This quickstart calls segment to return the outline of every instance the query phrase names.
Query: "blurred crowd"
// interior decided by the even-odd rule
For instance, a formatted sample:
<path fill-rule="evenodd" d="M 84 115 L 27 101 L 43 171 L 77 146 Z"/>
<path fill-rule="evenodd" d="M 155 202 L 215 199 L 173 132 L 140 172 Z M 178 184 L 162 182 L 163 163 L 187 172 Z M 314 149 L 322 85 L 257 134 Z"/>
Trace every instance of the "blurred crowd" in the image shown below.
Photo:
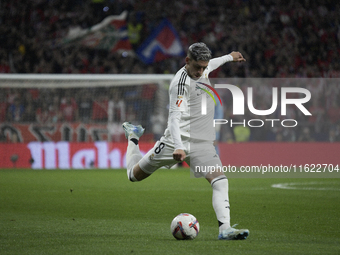
<path fill-rule="evenodd" d="M 156 95 L 158 87 L 156 84 L 146 84 L 146 85 L 122 87 L 99 87 L 64 89 L 46 89 L 0 88 L 0 124 L 29 124 L 48 127 L 55 124 L 66 123 L 101 124 L 107 126 L 109 139 L 115 141 L 120 141 L 124 132 L 121 126 L 123 122 L 128 121 L 142 124 L 151 133 L 153 129 L 152 123 L 154 123 L 153 118 Z M 9 141 L 4 136 L 3 130 L 0 125 L 0 141 Z"/>
<path fill-rule="evenodd" d="M 132 74 L 175 73 L 184 63 L 184 59 L 180 57 L 167 59 L 161 62 L 148 65 L 143 63 L 136 55 L 118 52 L 110 52 L 73 45 L 62 47 L 58 44 L 58 40 L 66 36 L 71 27 L 87 28 L 97 24 L 110 15 L 118 15 L 126 10 L 129 14 L 127 20 L 128 33 L 133 49 L 137 49 L 145 39 L 163 18 L 167 18 L 178 32 L 184 49 L 194 42 L 203 41 L 211 48 L 214 56 L 219 56 L 235 50 L 241 51 L 248 62 L 239 64 L 225 65 L 211 75 L 217 78 L 230 77 L 305 78 L 309 77 L 340 78 L 340 2 L 333 0 L 276 1 L 272 0 L 231 0 L 227 1 L 207 0 L 187 0 L 177 1 L 155 0 L 76 0 L 72 1 L 60 0 L 2 0 L 0 4 L 0 73 L 93 73 L 112 74 L 121 73 Z M 0 95 L 0 122 L 9 121 L 22 121 L 67 120 L 72 117 L 64 115 L 68 108 L 63 104 L 76 105 L 78 110 L 73 112 L 72 121 L 103 121 L 101 115 L 94 110 L 97 103 L 106 100 L 109 113 L 109 100 L 113 102 L 114 94 L 119 94 L 123 100 L 131 102 L 129 96 L 134 95 L 138 99 L 136 104 L 127 103 L 123 114 L 133 114 L 143 116 L 148 113 L 139 114 L 138 110 L 146 107 L 140 107 L 142 102 L 152 109 L 155 92 L 153 88 L 148 98 L 143 98 L 136 87 L 130 87 L 136 90 L 114 90 L 94 93 L 84 91 L 74 98 L 73 93 L 62 90 L 48 94 L 42 90 L 16 90 L 2 89 Z M 251 129 L 245 140 L 286 140 L 291 141 L 308 140 L 338 140 L 340 131 L 338 113 L 339 91 L 320 87 L 309 106 L 313 112 L 311 119 L 302 118 L 303 128 L 296 130 L 295 134 L 285 134 L 286 130 L 272 129 L 265 134 L 258 134 Z M 239 141 L 233 130 L 220 137 L 224 141 Z M 80 106 L 91 100 L 91 116 Z M 44 111 L 48 108 L 52 112 L 44 117 Z M 259 105 L 262 98 L 260 94 L 256 99 Z M 54 114 L 52 109 L 58 107 L 58 113 Z M 226 109 L 224 118 L 230 117 Z M 29 99 L 31 93 L 34 100 Z M 109 121 L 108 113 L 105 118 Z"/>
<path fill-rule="evenodd" d="M 226 89 L 217 89 L 224 106 L 216 107 L 215 114 L 215 119 L 225 119 L 229 122 L 218 127 L 219 140 L 225 142 L 270 141 L 297 142 L 295 141 L 306 142 L 323 141 L 336 142 L 340 142 L 340 79 L 311 78 L 303 79 L 272 79 L 248 78 L 245 79 L 226 80 L 218 84 L 237 84 L 243 91 L 245 98 L 245 114 L 240 116 L 238 115 L 233 115 L 233 97 L 230 91 Z M 281 105 L 282 87 L 294 88 L 295 86 L 300 88 L 307 89 L 311 94 L 311 99 L 299 107 L 293 104 Z M 276 109 L 273 113 L 264 115 L 255 114 L 250 111 L 248 96 L 248 88 L 252 87 L 252 94 L 251 105 L 257 110 L 263 110 Z M 300 92 L 298 93 L 287 93 L 286 98 L 299 100 L 307 96 Z M 277 105 L 274 104 L 274 88 L 277 89 Z M 216 83 L 220 80 L 213 79 Z M 286 111 L 283 115 L 283 107 Z M 231 124 L 231 122 L 238 124 Z"/>
<path fill-rule="evenodd" d="M 0 72 L 19 73 L 173 73 L 183 64 L 183 58 L 172 59 L 146 66 L 136 57 L 132 55 L 113 53 L 76 46 L 62 47 L 57 46 L 58 39 L 65 37 L 70 29 L 75 27 L 88 28 L 100 22 L 109 15 L 118 15 L 126 9 L 129 13 L 127 22 L 131 41 L 135 50 L 140 45 L 162 18 L 166 17 L 173 25 L 180 36 L 185 50 L 192 42 L 203 41 L 212 49 L 214 57 L 225 54 L 233 50 L 240 50 L 248 61 L 245 65 L 228 66 L 221 69 L 219 76 L 258 77 L 340 77 L 340 47 L 339 43 L 340 33 L 340 2 L 333 0 L 314 1 L 308 0 L 301 1 L 245 0 L 222 1 L 212 0 L 188 0 L 184 1 L 146 0 L 141 1 L 129 0 L 30 0 L 26 1 L 14 0 L 0 1 Z"/>

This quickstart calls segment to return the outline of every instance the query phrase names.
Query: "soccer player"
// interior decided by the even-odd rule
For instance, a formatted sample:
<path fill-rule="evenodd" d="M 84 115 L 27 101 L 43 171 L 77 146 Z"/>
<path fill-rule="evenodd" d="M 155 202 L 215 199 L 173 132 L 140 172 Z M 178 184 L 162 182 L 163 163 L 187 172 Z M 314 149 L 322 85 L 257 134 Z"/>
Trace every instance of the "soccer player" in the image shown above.
<path fill-rule="evenodd" d="M 179 162 L 184 161 L 190 165 L 191 169 L 203 169 L 198 171 L 194 171 L 195 176 L 203 176 L 210 184 L 213 190 L 212 201 L 213 206 L 219 225 L 219 232 L 218 239 L 225 240 L 240 240 L 245 239 L 249 234 L 249 229 L 236 229 L 230 225 L 230 209 L 228 193 L 228 180 L 222 170 L 222 164 L 213 144 L 215 137 L 215 128 L 213 127 L 214 107 L 215 105 L 212 98 L 208 96 L 206 92 L 210 85 L 208 77 L 209 73 L 226 63 L 231 61 L 238 62 L 246 61 L 240 52 L 232 52 L 227 55 L 212 59 L 211 52 L 207 46 L 203 43 L 194 43 L 189 47 L 185 61 L 185 66 L 180 69 L 172 80 L 169 89 L 170 102 L 169 109 L 168 125 L 161 139 L 155 143 L 154 147 L 143 157 L 140 152 L 138 144 L 139 139 L 144 132 L 144 128 L 140 125 L 136 126 L 127 122 L 123 123 L 123 126 L 128 143 L 126 159 L 127 165 L 127 174 L 130 181 L 134 182 L 143 180 L 149 176 L 161 167 L 165 166 L 169 168 Z M 201 113 L 203 96 L 206 103 L 206 114 Z M 216 167 L 217 171 L 205 171 L 210 166 L 218 166 L 221 168 Z"/>

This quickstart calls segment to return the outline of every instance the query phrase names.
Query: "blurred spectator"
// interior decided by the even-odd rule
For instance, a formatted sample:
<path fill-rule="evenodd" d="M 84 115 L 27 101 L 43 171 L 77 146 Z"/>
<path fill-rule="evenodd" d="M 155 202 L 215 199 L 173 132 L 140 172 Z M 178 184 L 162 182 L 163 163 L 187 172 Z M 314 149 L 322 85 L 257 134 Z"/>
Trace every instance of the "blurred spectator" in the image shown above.
<path fill-rule="evenodd" d="M 80 92 L 80 98 L 78 103 L 79 107 L 79 119 L 81 122 L 88 123 L 91 121 L 92 113 L 92 107 L 93 103 L 90 92 L 86 91 L 88 90 L 83 90 L 81 91 Z"/>
<path fill-rule="evenodd" d="M 0 143 L 3 143 L 7 141 L 7 139 L 2 130 L 1 128 L 0 131 Z"/>
<path fill-rule="evenodd" d="M 324 118 L 325 112 L 324 108 L 320 106 L 319 99 L 320 98 L 315 98 L 312 103 L 312 106 L 308 109 L 309 111 L 312 115 L 310 116 L 308 121 L 310 125 L 314 127 L 314 129 L 313 131 L 318 133 L 319 132 L 321 131 L 322 127 L 324 124 Z"/>
<path fill-rule="evenodd" d="M 331 125 L 334 124 L 339 123 L 340 121 L 340 108 L 339 108 L 337 100 L 333 100 L 333 102 L 331 106 L 329 107 L 327 111 L 328 119 Z"/>
<path fill-rule="evenodd" d="M 248 142 L 250 138 L 251 131 L 249 127 L 246 123 L 247 123 L 247 121 L 241 117 L 237 116 L 233 116 L 232 123 L 233 123 L 232 126 L 235 139 L 236 142 Z M 245 124 L 242 124 L 243 123 Z"/>
<path fill-rule="evenodd" d="M 10 139 L 11 143 L 16 143 L 20 142 L 20 138 L 19 138 L 17 133 L 16 132 L 12 132 L 11 135 Z"/>
<path fill-rule="evenodd" d="M 133 104 L 132 106 L 131 104 L 127 106 L 126 117 L 126 121 L 130 122 L 134 122 L 136 120 L 137 116 L 136 111 L 134 109 Z"/>
<path fill-rule="evenodd" d="M 340 132 L 339 132 L 340 127 L 338 124 L 337 128 L 332 128 L 329 130 L 329 134 L 328 141 L 331 142 L 340 142 Z"/>
<path fill-rule="evenodd" d="M 128 33 L 128 37 L 131 44 L 135 51 L 141 42 L 141 33 L 143 28 L 143 24 L 138 21 L 136 17 L 135 13 L 130 13 L 129 18 L 128 25 L 127 23 Z"/>
<path fill-rule="evenodd" d="M 98 94 L 92 104 L 92 120 L 99 122 L 103 122 L 108 120 L 108 111 L 107 113 L 108 105 L 108 101 L 107 96 L 103 94 Z"/>
<path fill-rule="evenodd" d="M 8 117 L 9 121 L 18 122 L 22 121 L 25 109 L 23 103 L 21 102 L 19 97 L 17 97 L 13 100 L 15 101 L 9 106 L 8 111 Z"/>
<path fill-rule="evenodd" d="M 36 119 L 38 123 L 43 125 L 44 124 L 48 124 L 52 122 L 52 116 L 50 114 L 49 107 L 47 103 L 48 102 L 43 101 L 40 107 L 37 109 L 36 114 Z"/>
<path fill-rule="evenodd" d="M 60 121 L 62 117 L 61 114 L 60 109 L 59 96 L 57 95 L 55 95 L 52 100 L 52 104 L 49 107 L 49 114 L 51 118 L 51 122 L 54 123 L 56 123 Z"/>
<path fill-rule="evenodd" d="M 111 97 L 108 103 L 108 130 L 110 138 L 113 141 L 119 141 L 123 133 L 124 135 L 124 131 L 121 126 L 124 121 L 125 123 L 126 117 L 126 108 L 125 103 L 118 90 L 113 90 L 111 93 Z"/>
<path fill-rule="evenodd" d="M 278 142 L 283 142 L 284 140 L 283 136 L 281 132 L 277 132 L 276 134 L 275 141 Z"/>
<path fill-rule="evenodd" d="M 78 107 L 76 101 L 72 98 L 71 98 L 70 94 L 67 94 L 62 100 L 60 106 L 60 111 L 61 117 L 63 121 L 72 122 L 78 120 L 78 115 L 79 117 L 78 111 Z"/>
<path fill-rule="evenodd" d="M 36 120 L 36 112 L 34 103 L 32 101 L 28 102 L 25 106 L 25 110 L 24 112 L 22 121 L 27 122 L 35 122 Z"/>
<path fill-rule="evenodd" d="M 32 93 L 31 95 L 30 91 L 26 91 L 28 92 L 24 94 L 24 104 L 25 110 L 24 115 L 22 120 L 25 122 L 35 122 L 36 120 L 36 103 L 33 98 Z"/>
<path fill-rule="evenodd" d="M 2 123 L 6 121 L 7 107 L 8 105 L 6 101 L 6 94 L 4 93 L 4 89 L 0 89 L 0 123 Z"/>
<path fill-rule="evenodd" d="M 250 128 L 248 126 L 244 126 L 241 124 L 242 125 L 238 125 L 233 128 L 234 135 L 236 143 L 237 142 L 248 142 L 250 137 Z"/>
<path fill-rule="evenodd" d="M 138 110 L 140 114 L 138 114 L 138 120 L 146 130 L 151 130 L 152 128 L 150 124 L 150 118 L 153 114 L 155 98 L 156 92 L 158 88 L 156 84 L 147 84 L 142 86 L 142 91 L 140 95 L 140 98 L 137 99 L 139 103 L 138 104 Z"/>
<path fill-rule="evenodd" d="M 125 103 L 118 90 L 114 90 L 111 95 L 111 98 L 108 103 L 108 120 L 110 123 L 114 122 L 118 123 L 122 123 L 125 121 L 126 117 L 125 112 L 126 114 L 126 108 Z"/>
<path fill-rule="evenodd" d="M 15 89 L 10 88 L 8 93 L 7 96 L 7 103 L 9 104 L 13 104 L 16 98 L 18 98 L 20 95 L 19 89 L 15 88 Z"/>
<path fill-rule="evenodd" d="M 308 127 L 304 127 L 303 130 L 298 139 L 299 142 L 313 142 L 314 140 L 311 135 L 310 128 Z"/>
<path fill-rule="evenodd" d="M 0 73 L 10 73 L 10 67 L 8 63 L 5 58 L 2 57 L 0 60 Z"/>
<path fill-rule="evenodd" d="M 268 126 L 265 120 L 265 116 L 260 116 L 256 119 L 259 119 L 263 121 L 263 123 L 266 123 L 266 126 L 260 127 L 262 128 L 256 127 L 250 127 L 251 133 L 250 140 L 253 141 L 266 141 L 267 139 L 268 128 L 266 127 Z M 260 122 L 255 122 L 252 124 L 256 125 L 260 125 Z"/>

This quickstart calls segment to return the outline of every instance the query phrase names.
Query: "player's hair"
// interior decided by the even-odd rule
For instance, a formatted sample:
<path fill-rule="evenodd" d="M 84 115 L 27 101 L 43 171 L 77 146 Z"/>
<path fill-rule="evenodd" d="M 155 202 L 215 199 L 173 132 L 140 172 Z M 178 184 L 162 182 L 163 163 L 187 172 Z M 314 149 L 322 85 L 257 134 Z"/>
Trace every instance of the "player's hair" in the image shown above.
<path fill-rule="evenodd" d="M 195 60 L 196 61 L 202 60 L 203 61 L 209 61 L 212 57 L 211 51 L 210 50 L 206 45 L 205 43 L 199 42 L 191 45 L 188 50 L 187 56 L 191 59 Z"/>

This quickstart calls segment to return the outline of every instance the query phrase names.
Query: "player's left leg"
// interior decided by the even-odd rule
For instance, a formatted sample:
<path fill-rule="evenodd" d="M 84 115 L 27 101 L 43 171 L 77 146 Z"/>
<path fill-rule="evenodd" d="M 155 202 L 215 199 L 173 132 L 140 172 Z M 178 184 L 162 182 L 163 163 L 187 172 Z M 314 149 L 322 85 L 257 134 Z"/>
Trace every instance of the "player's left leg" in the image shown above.
<path fill-rule="evenodd" d="M 220 233 L 224 230 L 230 227 L 230 212 L 229 195 L 228 190 L 229 192 L 229 184 L 227 178 L 221 169 L 215 167 L 214 171 L 208 172 L 205 177 L 210 184 L 212 188 L 213 192 L 212 197 L 212 204 L 218 221 L 219 227 L 219 231 Z M 223 164 L 219 164 L 220 160 L 216 158 L 216 159 L 209 162 L 205 162 L 207 166 L 217 166 L 217 165 L 221 166 Z"/>
<path fill-rule="evenodd" d="M 238 230 L 230 226 L 230 208 L 228 190 L 229 192 L 229 185 L 228 180 L 223 171 L 223 167 L 220 159 L 216 152 L 213 144 L 206 143 L 200 144 L 191 144 L 192 150 L 190 154 L 190 160 L 191 170 L 196 171 L 196 168 L 201 171 L 198 175 L 204 176 L 210 184 L 213 190 L 212 201 L 213 207 L 218 221 L 219 227 L 219 239 L 237 240 L 245 239 L 249 234 L 249 230 L 245 229 Z"/>
<path fill-rule="evenodd" d="M 246 239 L 249 234 L 249 229 L 235 229 L 234 226 L 238 225 L 230 226 L 230 208 L 228 192 L 229 189 L 228 184 L 228 180 L 224 173 L 219 170 L 212 172 L 207 174 L 206 178 L 211 185 L 213 190 L 213 194 L 212 201 L 213 205 L 219 225 L 219 232 L 218 239 L 223 240 L 241 240 Z"/>

